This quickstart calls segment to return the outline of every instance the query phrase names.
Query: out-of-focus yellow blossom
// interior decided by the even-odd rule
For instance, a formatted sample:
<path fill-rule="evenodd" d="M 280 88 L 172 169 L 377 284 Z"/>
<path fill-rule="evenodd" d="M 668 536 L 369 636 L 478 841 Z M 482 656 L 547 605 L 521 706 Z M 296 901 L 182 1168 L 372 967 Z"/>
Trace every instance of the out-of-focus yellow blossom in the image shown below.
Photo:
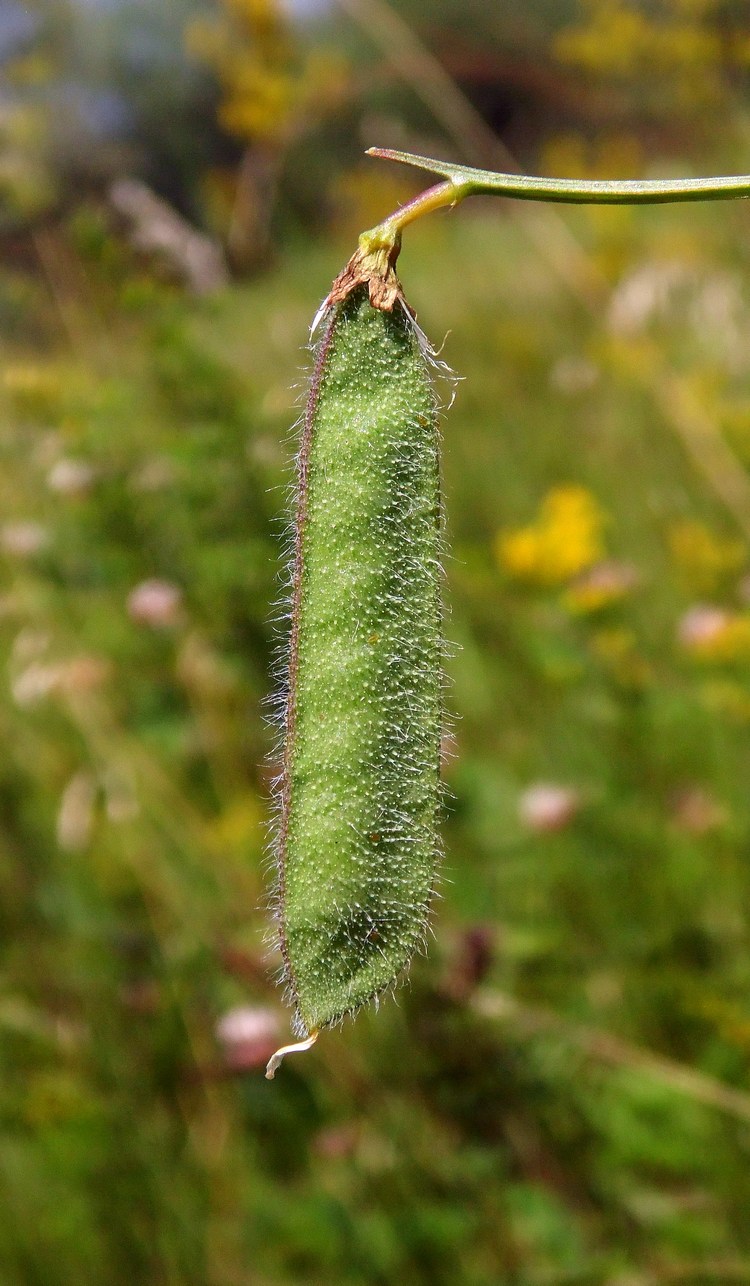
<path fill-rule="evenodd" d="M 700 699 L 705 708 L 715 715 L 726 718 L 733 724 L 742 725 L 750 724 L 750 692 L 739 683 L 729 680 L 716 680 L 705 682 L 700 689 Z"/>
<path fill-rule="evenodd" d="M 747 549 L 741 540 L 717 536 L 708 526 L 698 520 L 687 520 L 674 524 L 669 530 L 667 536 L 669 547 L 682 581 L 690 589 L 702 593 L 711 592 L 722 582 L 738 573 L 746 561 Z"/>
<path fill-rule="evenodd" d="M 39 49 L 35 49 L 17 58 L 3 70 L 9 84 L 25 88 L 47 85 L 55 76 L 55 70 L 54 63 L 50 56 Z"/>
<path fill-rule="evenodd" d="M 704 106 L 729 105 L 727 72 L 747 65 L 747 55 L 738 24 L 720 22 L 717 0 L 662 0 L 657 4 L 635 4 L 630 0 L 581 0 L 569 25 L 560 29 L 553 46 L 559 60 L 607 83 L 619 80 L 632 86 L 633 80 L 640 81 L 642 94 L 649 100 L 663 104 L 671 100 L 694 115 Z"/>
<path fill-rule="evenodd" d="M 293 79 L 278 73 L 267 73 L 263 70 L 246 66 L 241 59 L 234 65 L 226 63 L 226 77 L 232 79 L 232 93 L 219 108 L 219 119 L 228 132 L 236 137 L 250 140 L 274 137 L 281 126 L 286 124 L 296 104 L 296 89 Z"/>
<path fill-rule="evenodd" d="M 578 615 L 594 614 L 622 601 L 630 592 L 637 582 L 637 574 L 632 566 L 614 561 L 606 561 L 595 565 L 587 571 L 566 590 L 563 596 L 563 604 L 572 613 Z"/>
<path fill-rule="evenodd" d="M 262 813 L 255 798 L 249 794 L 236 800 L 219 816 L 211 827 L 210 832 L 218 850 L 231 851 L 240 854 L 247 851 L 248 845 L 257 840 L 262 831 L 263 821 Z"/>
<path fill-rule="evenodd" d="M 575 133 L 566 133 L 554 136 L 543 145 L 541 171 L 565 177 L 585 179 L 592 179 L 637 177 L 643 168 L 642 147 L 633 135 L 620 133 L 608 134 L 602 139 L 592 142 Z"/>
<path fill-rule="evenodd" d="M 399 170 L 394 174 L 374 169 L 371 165 L 357 167 L 343 172 L 334 182 L 331 189 L 337 222 L 337 229 L 350 237 L 356 237 L 361 229 L 373 226 L 382 218 L 382 209 L 396 209 L 407 202 L 414 193 L 413 185 Z"/>
<path fill-rule="evenodd" d="M 637 139 L 633 136 L 617 132 L 608 132 L 596 140 L 585 139 L 579 134 L 570 133 L 554 136 L 544 145 L 540 167 L 543 172 L 579 180 L 622 179 L 642 174 L 644 166 L 642 150 Z M 619 242 L 633 221 L 633 207 L 625 205 L 609 206 L 587 205 L 584 209 L 584 216 L 596 233 L 596 249 L 591 252 L 597 267 L 602 270 L 613 285 L 621 279 L 627 266 Z"/>
<path fill-rule="evenodd" d="M 695 1011 L 714 1025 L 718 1035 L 729 1044 L 746 1052 L 750 1051 L 750 1012 L 736 1003 L 718 996 L 707 996 L 695 1005 Z"/>
<path fill-rule="evenodd" d="M 737 613 L 713 605 L 696 605 L 687 611 L 678 624 L 677 636 L 681 645 L 694 659 L 707 662 L 727 662 L 750 659 L 750 615 Z"/>
<path fill-rule="evenodd" d="M 632 630 L 622 627 L 606 629 L 600 629 L 591 636 L 590 645 L 594 657 L 601 662 L 611 677 L 624 688 L 640 689 L 646 686 L 652 677 L 650 662 L 637 651 L 637 637 Z"/>
<path fill-rule="evenodd" d="M 67 1073 L 61 1074 L 58 1068 L 54 1073 L 45 1070 L 32 1074 L 26 1083 L 22 1110 L 26 1122 L 33 1127 L 48 1126 L 85 1118 L 91 1111 L 91 1104 L 82 1091 L 80 1083 Z"/>
<path fill-rule="evenodd" d="M 2 372 L 2 380 L 4 387 L 18 410 L 23 413 L 41 415 L 50 413 L 57 403 L 62 392 L 63 384 L 60 372 L 55 367 L 27 362 L 7 365 Z"/>
<path fill-rule="evenodd" d="M 631 73 L 642 57 L 650 32 L 650 27 L 647 18 L 637 10 L 624 8 L 619 3 L 593 9 L 587 25 L 564 28 L 555 40 L 555 52 L 560 60 L 596 72 L 623 76 Z"/>
<path fill-rule="evenodd" d="M 499 533 L 495 546 L 497 558 L 502 568 L 516 578 L 530 583 L 553 586 L 566 583 L 601 560 L 605 552 L 602 538 L 605 516 L 597 500 L 586 488 L 575 484 L 553 488 L 544 499 L 537 520 L 524 527 Z"/>
<path fill-rule="evenodd" d="M 721 60 L 721 45 L 717 33 L 700 25 L 700 14 L 697 22 L 678 13 L 657 20 L 620 0 L 611 0 L 606 4 L 589 4 L 590 16 L 582 25 L 563 28 L 555 42 L 555 51 L 560 60 L 599 74 L 622 77 L 658 69 L 664 72 L 678 72 L 685 78 L 691 72 L 712 70 Z"/>
<path fill-rule="evenodd" d="M 188 53 L 215 68 L 222 91 L 219 118 L 228 132 L 243 141 L 273 147 L 287 143 L 299 127 L 312 117 L 320 117 L 327 109 L 340 103 L 347 92 L 348 74 L 345 64 L 333 55 L 315 50 L 305 52 L 297 45 L 283 7 L 275 0 L 220 0 L 215 17 L 197 17 L 188 26 L 185 39 Z"/>

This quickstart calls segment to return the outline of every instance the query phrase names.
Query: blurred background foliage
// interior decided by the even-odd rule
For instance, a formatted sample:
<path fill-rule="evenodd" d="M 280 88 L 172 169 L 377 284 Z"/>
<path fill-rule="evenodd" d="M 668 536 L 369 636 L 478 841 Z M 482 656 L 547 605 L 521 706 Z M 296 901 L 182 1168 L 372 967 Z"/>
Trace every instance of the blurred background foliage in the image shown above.
<path fill-rule="evenodd" d="M 413 1283 L 515 1286 L 750 1282 L 750 965 L 747 924 L 750 889 L 750 253 L 743 205 L 561 211 L 478 202 L 409 232 L 401 273 L 421 321 L 461 377 L 444 431 L 452 729 L 444 875 L 431 948 L 396 999 L 330 1035 L 267 1084 L 261 1069 L 288 1029 L 264 951 L 265 837 L 274 737 L 263 719 L 277 640 L 281 532 L 309 319 L 358 234 L 419 188 L 419 178 L 361 158 L 372 143 L 537 172 L 620 177 L 748 170 L 750 35 L 740 0 L 530 0 L 526 3 L 357 0 L 3 0 L 0 4 L 0 318 L 2 322 L 0 584 L 0 1279 L 10 1285 Z"/>

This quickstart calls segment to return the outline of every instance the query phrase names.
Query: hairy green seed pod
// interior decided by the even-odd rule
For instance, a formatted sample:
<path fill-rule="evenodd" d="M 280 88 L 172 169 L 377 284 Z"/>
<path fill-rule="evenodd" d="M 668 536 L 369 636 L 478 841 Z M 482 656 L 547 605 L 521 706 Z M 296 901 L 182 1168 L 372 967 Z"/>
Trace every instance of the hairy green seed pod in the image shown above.
<path fill-rule="evenodd" d="M 429 352 L 400 295 L 389 312 L 371 306 L 364 285 L 328 309 L 318 345 L 299 455 L 291 576 L 291 626 L 284 711 L 284 759 L 278 794 L 276 919 L 296 1034 L 306 1036 L 354 1011 L 392 985 L 424 938 L 438 852 L 439 766 L 442 707 L 442 636 L 439 469 L 436 402 L 430 377 Z"/>

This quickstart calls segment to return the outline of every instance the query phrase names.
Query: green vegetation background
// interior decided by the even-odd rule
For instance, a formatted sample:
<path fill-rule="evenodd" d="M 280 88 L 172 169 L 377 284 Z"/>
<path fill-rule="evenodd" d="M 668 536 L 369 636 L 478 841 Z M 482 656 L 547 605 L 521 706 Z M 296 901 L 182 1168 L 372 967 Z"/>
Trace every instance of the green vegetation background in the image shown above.
<path fill-rule="evenodd" d="M 479 203 L 409 231 L 401 276 L 422 325 L 460 377 L 443 421 L 449 662 L 453 747 L 446 765 L 445 863 L 430 951 L 395 998 L 333 1033 L 266 1083 L 262 1064 L 288 1030 L 265 955 L 265 832 L 273 736 L 263 719 L 276 636 L 270 604 L 279 597 L 280 542 L 309 319 L 362 228 L 394 205 L 394 176 L 316 167 L 328 187 L 328 219 L 305 237 L 303 212 L 279 198 L 273 263 L 200 299 L 128 246 L 92 183 L 79 195 L 38 155 L 48 186 L 17 188 L 0 283 L 6 337 L 0 436 L 0 924 L 0 1280 L 32 1286 L 458 1283 L 462 1286 L 750 1281 L 750 1020 L 747 918 L 750 889 L 750 256 L 745 205 L 552 214 Z M 747 170 L 737 86 L 710 44 L 700 46 L 713 97 L 692 96 L 684 56 L 643 139 L 546 130 L 526 164 L 613 173 L 621 160 L 646 167 L 653 137 L 673 170 Z M 648 76 L 623 34 L 625 71 L 589 68 L 642 105 Z M 722 6 L 673 2 L 661 17 L 709 34 Z M 532 48 L 558 68 L 546 9 L 535 6 Z M 583 5 L 581 22 L 596 24 L 633 6 Z M 414 139 L 425 138 L 424 105 L 405 104 Z M 688 125 L 701 117 L 706 134 L 691 153 Z M 454 138 L 436 145 L 459 159 Z"/>

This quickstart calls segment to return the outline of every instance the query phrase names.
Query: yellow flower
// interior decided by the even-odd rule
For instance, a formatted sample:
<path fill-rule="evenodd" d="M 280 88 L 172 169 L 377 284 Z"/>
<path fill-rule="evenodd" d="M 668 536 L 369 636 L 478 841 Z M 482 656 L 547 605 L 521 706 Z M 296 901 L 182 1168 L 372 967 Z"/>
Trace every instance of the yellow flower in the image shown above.
<path fill-rule="evenodd" d="M 2 373 L 2 381 L 16 408 L 23 414 L 40 415 L 50 414 L 56 408 L 62 388 L 60 372 L 54 367 L 31 363 L 7 365 Z"/>
<path fill-rule="evenodd" d="M 725 538 L 715 535 L 708 526 L 696 520 L 686 520 L 672 525 L 667 534 L 668 544 L 682 581 L 692 590 L 703 593 L 711 593 L 722 580 L 739 572 L 746 560 L 747 552 L 742 540 Z"/>
<path fill-rule="evenodd" d="M 620 627 L 597 630 L 592 636 L 590 642 L 591 652 L 618 685 L 630 689 L 642 689 L 649 683 L 652 677 L 650 662 L 638 652 L 637 637 L 632 630 Z"/>
<path fill-rule="evenodd" d="M 739 683 L 729 680 L 714 679 L 703 684 L 700 690 L 700 697 L 703 705 L 712 714 L 727 718 L 730 723 L 737 725 L 747 725 L 750 721 L 750 693 Z"/>
<path fill-rule="evenodd" d="M 708 995 L 699 1000 L 694 1007 L 695 1012 L 699 1014 L 714 1025 L 718 1035 L 729 1044 L 746 1052 L 750 1051 L 750 1013 L 739 1003 L 714 995 Z"/>
<path fill-rule="evenodd" d="M 543 500 L 538 517 L 532 524 L 513 530 L 499 533 L 496 543 L 496 556 L 501 566 L 512 576 L 528 582 L 545 585 L 564 584 L 599 562 L 605 553 L 601 534 L 606 518 L 595 497 L 586 488 L 576 485 L 554 487 Z"/>
<path fill-rule="evenodd" d="M 239 854 L 247 852 L 249 847 L 262 847 L 262 815 L 254 796 L 248 794 L 230 802 L 226 808 L 216 819 L 211 828 L 212 836 L 218 851 L 233 851 Z"/>

